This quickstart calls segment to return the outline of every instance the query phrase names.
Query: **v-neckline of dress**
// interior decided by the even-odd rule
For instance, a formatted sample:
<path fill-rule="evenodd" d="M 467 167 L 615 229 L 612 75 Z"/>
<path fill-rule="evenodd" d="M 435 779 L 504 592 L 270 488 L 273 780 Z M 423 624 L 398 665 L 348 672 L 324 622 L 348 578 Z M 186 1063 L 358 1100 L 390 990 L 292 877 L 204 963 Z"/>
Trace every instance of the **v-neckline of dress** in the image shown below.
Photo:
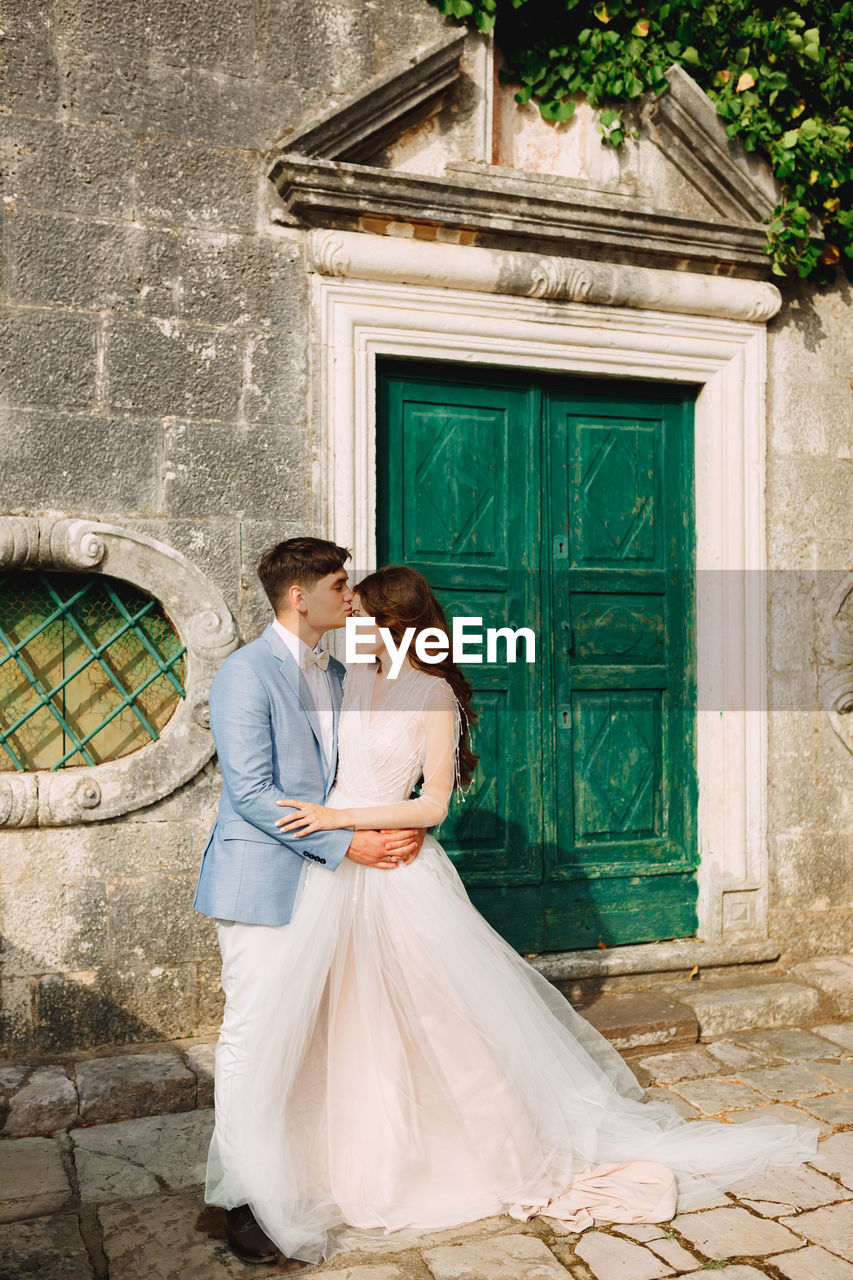
<path fill-rule="evenodd" d="M 387 688 L 381 705 L 374 708 L 374 695 L 377 688 L 379 677 L 378 672 L 374 671 L 369 691 L 367 710 L 367 724 L 368 728 L 372 727 L 377 716 L 387 702 L 391 691 Z M 383 676 L 382 679 L 387 681 L 387 677 Z"/>

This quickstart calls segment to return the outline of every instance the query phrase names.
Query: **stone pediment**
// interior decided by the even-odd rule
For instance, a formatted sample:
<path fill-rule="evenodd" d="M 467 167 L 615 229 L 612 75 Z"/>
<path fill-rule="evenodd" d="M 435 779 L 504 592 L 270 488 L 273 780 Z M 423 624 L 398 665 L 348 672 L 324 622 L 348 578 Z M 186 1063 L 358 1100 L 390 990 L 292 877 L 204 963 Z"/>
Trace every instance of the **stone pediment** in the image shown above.
<path fill-rule="evenodd" d="M 331 111 L 281 139 L 269 157 L 268 175 L 278 197 L 271 216 L 287 224 L 379 232 L 500 247 L 699 270 L 765 274 L 769 268 L 764 220 L 777 202 L 775 182 L 766 163 L 729 139 L 709 97 L 683 69 L 674 65 L 668 72 L 670 91 L 644 104 L 638 123 L 644 149 L 658 158 L 630 179 L 604 182 L 560 172 L 496 163 L 494 148 L 488 157 L 454 152 L 452 132 L 445 139 L 441 170 L 421 171 L 411 145 L 394 148 L 401 139 L 417 136 L 460 92 L 467 35 L 461 34 L 427 51 L 414 66 L 373 82 Z M 664 184 L 649 178 L 655 165 L 669 174 Z M 553 140 L 553 127 L 540 123 L 536 114 L 534 124 Z M 693 198 L 671 199 L 679 187 Z"/>
<path fill-rule="evenodd" d="M 279 141 L 278 149 L 308 157 L 340 161 L 368 160 L 405 132 L 435 114 L 443 105 L 448 92 L 459 80 L 466 35 L 462 33 L 429 49 L 413 66 L 374 80 L 333 109 Z"/>
<path fill-rule="evenodd" d="M 653 141 L 688 182 L 699 185 L 704 197 L 724 219 L 761 220 L 771 213 L 778 200 L 777 186 L 768 164 L 758 155 L 748 153 L 740 143 L 727 137 L 725 127 L 710 98 L 682 67 L 674 65 L 666 72 L 670 87 L 666 93 L 649 101 L 642 113 L 642 121 L 649 129 Z"/>

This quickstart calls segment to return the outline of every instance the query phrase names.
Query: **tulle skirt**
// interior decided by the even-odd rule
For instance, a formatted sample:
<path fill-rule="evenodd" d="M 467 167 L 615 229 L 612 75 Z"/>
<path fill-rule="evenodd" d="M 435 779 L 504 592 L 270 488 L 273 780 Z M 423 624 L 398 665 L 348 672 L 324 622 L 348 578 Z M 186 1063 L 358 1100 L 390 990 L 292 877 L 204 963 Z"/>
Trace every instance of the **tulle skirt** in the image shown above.
<path fill-rule="evenodd" d="M 413 864 L 382 871 L 345 859 L 334 872 L 306 861 L 291 923 L 276 929 L 256 926 L 251 957 L 232 946 L 223 964 L 223 986 L 255 984 L 254 1016 L 242 1033 L 241 1061 L 220 1072 L 223 1038 L 217 1048 L 216 1123 L 208 1160 L 205 1200 L 228 1207 L 249 1203 L 259 1223 L 287 1256 L 315 1262 L 334 1254 L 347 1226 L 386 1231 L 443 1229 L 505 1211 L 523 1220 L 539 1212 L 579 1231 L 594 1221 L 663 1221 L 773 1164 L 798 1164 L 816 1154 L 816 1130 L 755 1120 L 736 1125 L 683 1118 L 667 1103 L 649 1100 L 618 1052 L 494 931 L 471 903 L 455 868 L 438 842 L 429 835 Z M 365 803 L 335 795 L 331 804 Z"/>

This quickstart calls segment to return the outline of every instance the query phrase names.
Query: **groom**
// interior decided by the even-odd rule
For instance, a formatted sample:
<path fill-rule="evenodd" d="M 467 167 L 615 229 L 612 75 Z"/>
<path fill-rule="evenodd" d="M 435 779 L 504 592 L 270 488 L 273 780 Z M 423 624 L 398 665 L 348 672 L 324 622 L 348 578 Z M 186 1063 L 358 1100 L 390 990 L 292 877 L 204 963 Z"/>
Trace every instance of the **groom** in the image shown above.
<path fill-rule="evenodd" d="M 424 830 L 372 831 L 332 830 L 299 837 L 276 826 L 283 810 L 276 803 L 290 795 L 325 804 L 336 773 L 338 724 L 344 665 L 316 646 L 325 632 L 342 627 L 351 611 L 352 592 L 347 585 L 347 550 L 316 537 L 298 537 L 281 542 L 262 553 L 256 570 L 276 615 L 258 639 L 229 655 L 218 671 L 210 691 L 210 721 L 223 779 L 218 815 L 205 848 L 194 903 L 195 909 L 216 919 L 221 955 L 225 1013 L 215 1055 L 215 1126 L 209 1162 L 227 1171 L 232 1147 L 241 1140 L 229 1124 L 228 1099 L 233 1088 L 252 1089 L 252 1065 L 245 1046 L 246 1032 L 253 1021 L 275 1019 L 275 1000 L 262 981 L 264 951 L 290 920 L 304 859 L 321 864 L 332 874 L 344 857 L 381 870 L 393 870 L 417 856 L 425 834 Z M 279 1251 L 254 1218 L 248 1203 L 227 1209 L 227 1237 L 232 1251 L 246 1262 L 274 1262 Z"/>

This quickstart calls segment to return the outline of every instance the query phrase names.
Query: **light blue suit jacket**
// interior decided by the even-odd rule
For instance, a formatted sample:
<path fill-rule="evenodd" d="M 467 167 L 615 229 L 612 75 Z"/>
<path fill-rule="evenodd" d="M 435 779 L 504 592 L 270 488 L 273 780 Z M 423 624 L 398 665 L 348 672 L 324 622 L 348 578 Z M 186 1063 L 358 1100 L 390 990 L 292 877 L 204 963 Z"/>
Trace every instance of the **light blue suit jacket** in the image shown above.
<path fill-rule="evenodd" d="M 288 811 L 275 801 L 291 797 L 325 804 L 336 773 L 338 725 L 345 667 L 331 656 L 328 668 L 334 718 L 332 760 L 325 760 L 317 715 L 308 687 L 295 658 L 270 623 L 259 638 L 228 656 L 215 676 L 210 693 L 210 721 L 222 775 L 222 790 L 217 818 L 205 848 L 193 906 L 200 912 L 221 919 L 276 925 L 289 923 L 300 874 L 306 859 L 334 870 L 344 857 L 354 833 L 350 829 L 319 832 L 301 838 L 274 825 Z"/>

